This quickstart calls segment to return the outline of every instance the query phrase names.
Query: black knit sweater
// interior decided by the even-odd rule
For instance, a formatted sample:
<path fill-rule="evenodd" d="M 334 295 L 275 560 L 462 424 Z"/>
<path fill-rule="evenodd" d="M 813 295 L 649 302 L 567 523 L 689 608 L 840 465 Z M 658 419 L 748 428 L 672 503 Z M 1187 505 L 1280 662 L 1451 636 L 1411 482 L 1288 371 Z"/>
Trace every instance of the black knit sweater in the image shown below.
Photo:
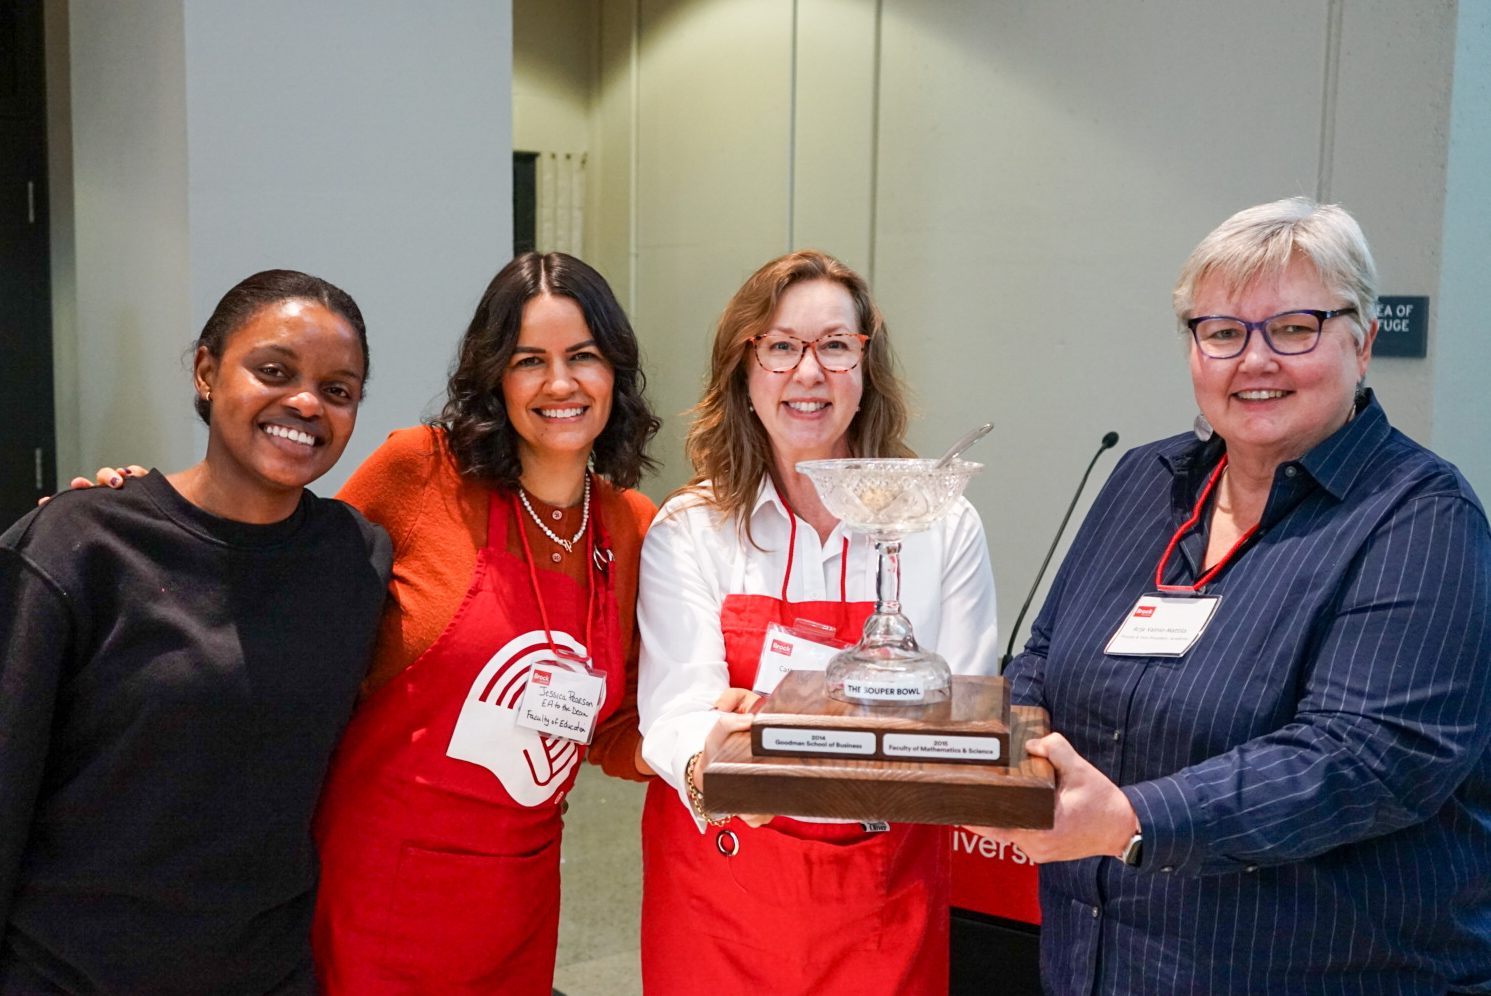
<path fill-rule="evenodd" d="M 33 991 L 13 980 L 43 978 L 68 993 L 263 994 L 273 991 L 311 992 L 308 939 L 318 870 L 309 825 L 331 750 L 348 718 L 369 656 L 392 559 L 388 536 L 343 503 L 305 494 L 294 515 L 279 524 L 253 525 L 217 518 L 186 502 L 159 473 L 153 473 L 115 493 L 104 488 L 62 494 L 0 536 L 0 945 L 0 993 Z"/>

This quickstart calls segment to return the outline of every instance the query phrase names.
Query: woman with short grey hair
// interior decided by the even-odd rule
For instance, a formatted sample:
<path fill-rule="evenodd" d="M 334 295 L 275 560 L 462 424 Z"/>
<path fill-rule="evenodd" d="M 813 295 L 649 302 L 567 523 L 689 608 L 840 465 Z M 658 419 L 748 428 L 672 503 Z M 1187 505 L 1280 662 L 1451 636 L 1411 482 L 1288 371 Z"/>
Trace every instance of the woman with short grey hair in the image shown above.
<path fill-rule="evenodd" d="M 1346 319 L 1359 347 L 1364 344 L 1373 324 L 1377 274 L 1367 241 L 1355 219 L 1338 205 L 1319 205 L 1302 196 L 1260 205 L 1238 212 L 1203 239 L 1184 264 L 1171 298 L 1182 335 L 1190 335 L 1186 323 L 1193 314 L 1199 285 L 1205 277 L 1219 276 L 1236 290 L 1263 273 L 1286 268 L 1295 253 L 1309 259 L 1324 285 L 1351 310 Z"/>
<path fill-rule="evenodd" d="M 1052 993 L 1491 993 L 1491 668 L 1491 535 L 1482 506 L 1457 469 L 1391 427 L 1380 403 L 1363 385 L 1374 336 L 1375 267 L 1361 230 L 1346 211 L 1297 198 L 1249 208 L 1208 235 L 1187 260 L 1174 294 L 1201 416 L 1195 431 L 1138 448 L 1122 458 L 1072 545 L 1023 652 L 1008 668 L 1016 702 L 1047 707 L 1055 732 L 1029 746 L 1058 770 L 1057 822 L 1050 832 L 984 831 L 1012 842 L 1041 863 L 1043 982 Z"/>

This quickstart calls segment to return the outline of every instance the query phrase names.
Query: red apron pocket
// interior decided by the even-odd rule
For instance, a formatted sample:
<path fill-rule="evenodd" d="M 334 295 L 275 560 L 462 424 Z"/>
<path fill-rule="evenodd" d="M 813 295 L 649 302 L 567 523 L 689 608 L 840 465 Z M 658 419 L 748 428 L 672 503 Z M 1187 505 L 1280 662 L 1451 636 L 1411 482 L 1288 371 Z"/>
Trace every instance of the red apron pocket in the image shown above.
<path fill-rule="evenodd" d="M 888 834 L 877 834 L 846 843 L 792 837 L 767 828 L 752 830 L 733 820 L 730 829 L 739 836 L 739 849 L 733 857 L 720 856 L 714 842 L 719 830 L 711 826 L 704 835 L 712 853 L 708 860 L 715 887 L 692 892 L 688 897 L 700 930 L 720 939 L 769 951 L 775 956 L 814 962 L 838 960 L 853 952 L 879 950 L 885 920 L 887 893 Z"/>
<path fill-rule="evenodd" d="M 382 991 L 387 994 L 418 993 L 549 993 L 554 962 L 559 890 L 559 842 L 556 838 L 537 851 L 526 855 L 485 855 L 431 850 L 406 842 L 402 845 L 391 900 L 380 975 L 389 985 Z"/>

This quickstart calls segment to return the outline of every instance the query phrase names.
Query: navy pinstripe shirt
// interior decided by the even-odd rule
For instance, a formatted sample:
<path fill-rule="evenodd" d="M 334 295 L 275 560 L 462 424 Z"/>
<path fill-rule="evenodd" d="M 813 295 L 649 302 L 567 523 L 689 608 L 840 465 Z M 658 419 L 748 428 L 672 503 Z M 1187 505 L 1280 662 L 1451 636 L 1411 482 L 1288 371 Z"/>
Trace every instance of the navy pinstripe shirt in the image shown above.
<path fill-rule="evenodd" d="M 1125 454 L 1078 532 L 1022 653 L 1008 668 L 1017 702 L 1042 704 L 1077 750 L 1124 789 L 1142 823 L 1145 857 L 1139 870 L 1108 857 L 1050 864 L 1041 869 L 1043 976 L 1053 993 L 1396 993 L 1491 992 L 1491 538 L 1480 502 L 1455 468 L 1394 430 L 1374 399 L 1353 420 L 1301 459 L 1278 467 L 1259 532 L 1207 590 L 1222 597 L 1209 627 L 1185 658 L 1108 657 L 1102 650 L 1139 595 L 1153 591 L 1155 567 L 1175 530 L 1187 519 L 1224 445 L 1183 435 Z M 1165 584 L 1192 583 L 1201 573 L 1207 515 L 1169 560 Z"/>

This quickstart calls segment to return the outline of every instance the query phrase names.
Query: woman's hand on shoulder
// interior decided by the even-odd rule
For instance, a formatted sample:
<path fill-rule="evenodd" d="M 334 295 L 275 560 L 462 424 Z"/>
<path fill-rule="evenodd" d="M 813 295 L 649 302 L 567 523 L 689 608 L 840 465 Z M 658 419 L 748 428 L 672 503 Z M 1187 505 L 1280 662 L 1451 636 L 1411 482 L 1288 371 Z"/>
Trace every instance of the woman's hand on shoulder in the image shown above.
<path fill-rule="evenodd" d="M 69 489 L 83 489 L 95 486 L 105 486 L 117 489 L 122 487 L 126 477 L 142 477 L 149 473 L 147 469 L 137 465 L 129 465 L 124 467 L 101 467 L 97 471 L 93 482 L 82 476 L 74 477 L 69 484 Z M 38 505 L 45 504 L 51 496 L 45 496 L 38 500 Z"/>

